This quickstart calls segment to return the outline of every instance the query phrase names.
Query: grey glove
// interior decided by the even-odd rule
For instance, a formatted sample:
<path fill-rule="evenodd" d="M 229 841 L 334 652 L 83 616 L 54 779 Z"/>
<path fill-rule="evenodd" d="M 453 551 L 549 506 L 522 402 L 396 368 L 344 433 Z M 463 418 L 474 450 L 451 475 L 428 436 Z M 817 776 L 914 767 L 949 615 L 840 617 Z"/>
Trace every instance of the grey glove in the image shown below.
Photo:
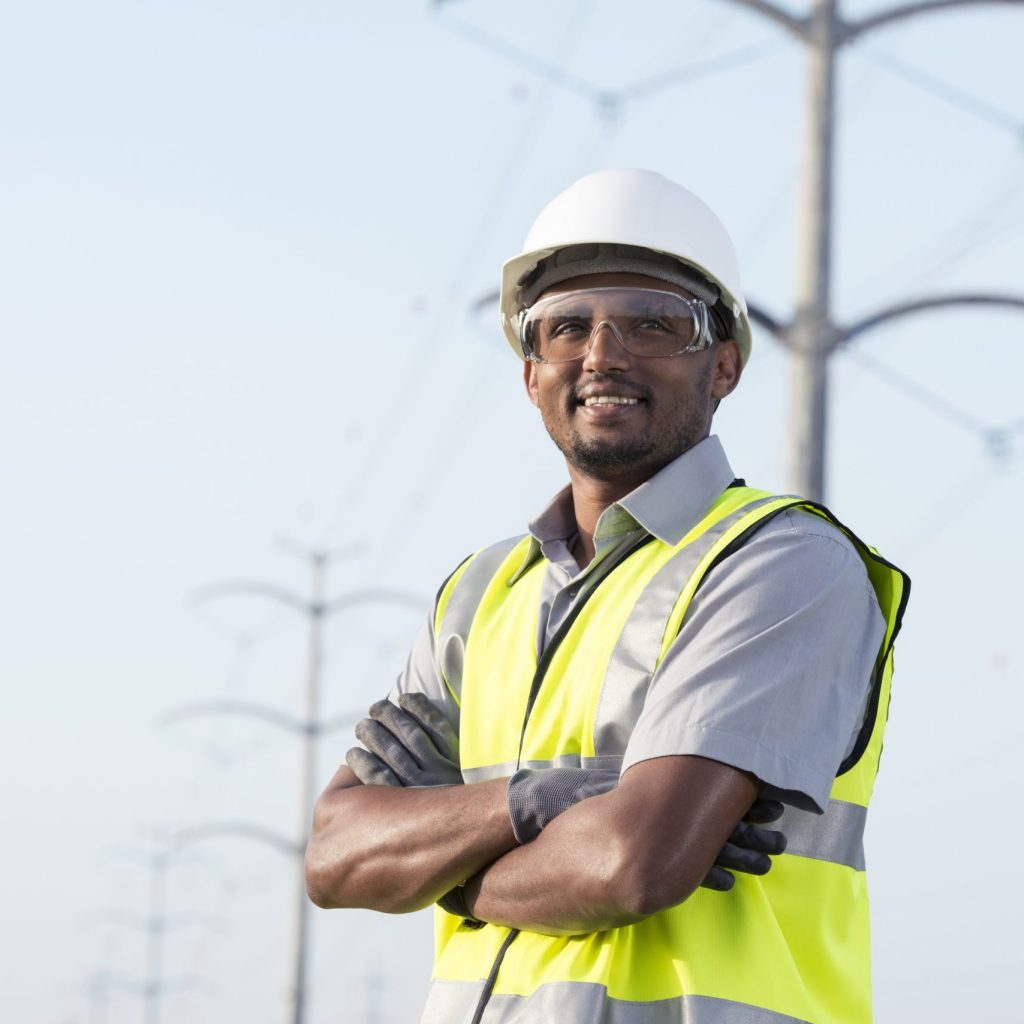
<path fill-rule="evenodd" d="M 758 827 L 776 822 L 784 813 L 784 806 L 781 802 L 765 798 L 758 798 L 738 824 L 700 886 L 719 891 L 728 891 L 734 886 L 735 878 L 731 872 L 736 871 L 756 875 L 766 875 L 772 866 L 771 856 L 784 853 L 787 843 L 786 836 L 781 832 Z"/>
<path fill-rule="evenodd" d="M 483 927 L 484 923 L 475 917 L 470 911 L 468 907 L 463 886 L 457 886 L 436 900 L 438 906 L 448 913 L 462 918 L 464 925 L 473 928 Z"/>
<path fill-rule="evenodd" d="M 386 699 L 375 703 L 369 710 L 370 717 L 359 722 L 354 733 L 367 749 L 353 748 L 346 753 L 346 763 L 364 784 L 396 786 L 433 786 L 462 784 L 463 780 L 459 766 L 458 737 L 451 724 L 422 693 L 399 694 L 397 706 Z"/>
<path fill-rule="evenodd" d="M 522 769 L 509 778 L 507 793 L 508 808 L 515 837 L 522 844 L 535 839 L 549 822 L 580 800 L 609 791 L 618 784 L 619 775 L 617 771 L 595 769 L 553 768 L 540 770 Z M 770 855 L 782 854 L 787 844 L 783 833 L 757 827 L 777 821 L 785 807 L 777 801 L 759 797 L 736 827 L 700 886 L 719 891 L 730 890 L 735 882 L 732 870 L 761 876 L 771 869 Z"/>
<path fill-rule="evenodd" d="M 573 805 L 586 798 L 605 793 L 617 787 L 620 772 L 612 770 L 568 768 L 532 769 L 519 769 L 509 779 L 507 789 L 507 803 L 515 838 L 521 845 L 534 840 L 551 821 Z"/>

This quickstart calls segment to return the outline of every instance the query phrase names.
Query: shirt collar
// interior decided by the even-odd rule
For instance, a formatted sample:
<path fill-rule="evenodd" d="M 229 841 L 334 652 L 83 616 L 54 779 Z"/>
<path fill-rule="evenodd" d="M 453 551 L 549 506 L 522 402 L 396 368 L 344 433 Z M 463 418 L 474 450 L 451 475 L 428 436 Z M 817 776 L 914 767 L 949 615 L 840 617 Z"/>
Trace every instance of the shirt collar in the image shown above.
<path fill-rule="evenodd" d="M 671 546 L 677 545 L 705 514 L 715 500 L 735 478 L 719 439 L 712 434 L 678 457 L 641 485 L 605 510 L 599 518 L 594 541 L 599 545 L 640 528 Z M 557 542 L 568 543 L 576 532 L 571 486 L 566 485 L 529 525 L 531 540 L 523 561 L 509 582 L 514 583 L 536 559 L 542 555 L 546 546 Z"/>
<path fill-rule="evenodd" d="M 617 504 L 628 513 L 648 532 L 665 543 L 674 546 L 701 520 L 715 500 L 732 482 L 735 477 L 718 437 L 713 434 L 685 452 L 623 498 Z"/>

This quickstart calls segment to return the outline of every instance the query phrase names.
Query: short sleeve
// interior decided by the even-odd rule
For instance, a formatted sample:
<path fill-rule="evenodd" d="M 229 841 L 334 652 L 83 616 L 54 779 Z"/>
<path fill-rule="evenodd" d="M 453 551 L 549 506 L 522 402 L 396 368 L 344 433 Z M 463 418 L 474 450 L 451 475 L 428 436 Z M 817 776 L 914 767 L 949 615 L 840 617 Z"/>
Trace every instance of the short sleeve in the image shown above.
<path fill-rule="evenodd" d="M 804 809 L 823 812 L 840 763 L 852 747 L 866 711 L 875 661 L 884 633 L 884 621 L 861 559 L 846 536 L 819 516 L 791 509 L 764 526 L 740 549 L 711 571 L 689 607 L 679 634 L 652 679 L 644 707 L 626 748 L 623 770 L 640 761 L 668 755 L 700 755 L 752 773 L 765 784 L 765 793 Z"/>
<path fill-rule="evenodd" d="M 457 732 L 459 727 L 460 710 L 449 689 L 443 680 L 436 651 L 433 625 L 434 615 L 433 610 L 418 634 L 409 654 L 405 668 L 398 677 L 387 699 L 395 703 L 400 693 L 424 693 L 435 707 L 450 721 Z"/>

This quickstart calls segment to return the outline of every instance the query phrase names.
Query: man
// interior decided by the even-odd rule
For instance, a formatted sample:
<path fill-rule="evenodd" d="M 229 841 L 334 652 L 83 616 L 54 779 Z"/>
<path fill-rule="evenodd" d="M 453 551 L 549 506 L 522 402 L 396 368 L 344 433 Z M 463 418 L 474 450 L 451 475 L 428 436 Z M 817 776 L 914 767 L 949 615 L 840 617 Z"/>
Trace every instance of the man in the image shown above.
<path fill-rule="evenodd" d="M 319 801 L 306 863 L 310 894 L 319 905 L 407 912 L 439 901 L 434 979 L 422 1019 L 429 1024 L 622 1022 L 626 1024 L 862 1024 L 870 1019 L 866 886 L 861 839 L 887 711 L 892 648 L 910 582 L 813 503 L 752 490 L 736 479 L 710 426 L 714 410 L 737 386 L 750 350 L 750 329 L 731 242 L 716 216 L 692 194 L 651 171 L 606 171 L 588 176 L 554 199 L 535 222 L 523 252 L 503 269 L 501 307 L 504 331 L 523 361 L 526 390 L 567 463 L 570 482 L 522 537 L 471 556 L 446 582 L 395 693 L 356 729 L 360 741 Z M 753 824 L 770 816 L 763 798 L 781 800 L 788 848 L 763 875 L 782 844 Z"/>

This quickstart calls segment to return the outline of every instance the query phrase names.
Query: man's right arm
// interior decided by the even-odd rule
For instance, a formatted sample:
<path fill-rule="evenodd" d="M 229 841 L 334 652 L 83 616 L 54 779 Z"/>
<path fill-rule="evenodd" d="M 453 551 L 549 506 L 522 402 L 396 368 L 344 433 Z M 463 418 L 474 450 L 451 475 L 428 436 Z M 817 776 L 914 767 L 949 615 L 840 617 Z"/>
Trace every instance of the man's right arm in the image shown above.
<path fill-rule="evenodd" d="M 311 836 L 306 853 L 306 879 L 310 899 L 321 908 L 365 908 L 391 913 L 407 913 L 430 905 L 445 893 L 518 845 L 513 833 L 506 800 L 506 778 L 469 785 L 404 788 L 385 786 L 364 786 L 346 765 L 340 768 L 316 805 Z"/>

